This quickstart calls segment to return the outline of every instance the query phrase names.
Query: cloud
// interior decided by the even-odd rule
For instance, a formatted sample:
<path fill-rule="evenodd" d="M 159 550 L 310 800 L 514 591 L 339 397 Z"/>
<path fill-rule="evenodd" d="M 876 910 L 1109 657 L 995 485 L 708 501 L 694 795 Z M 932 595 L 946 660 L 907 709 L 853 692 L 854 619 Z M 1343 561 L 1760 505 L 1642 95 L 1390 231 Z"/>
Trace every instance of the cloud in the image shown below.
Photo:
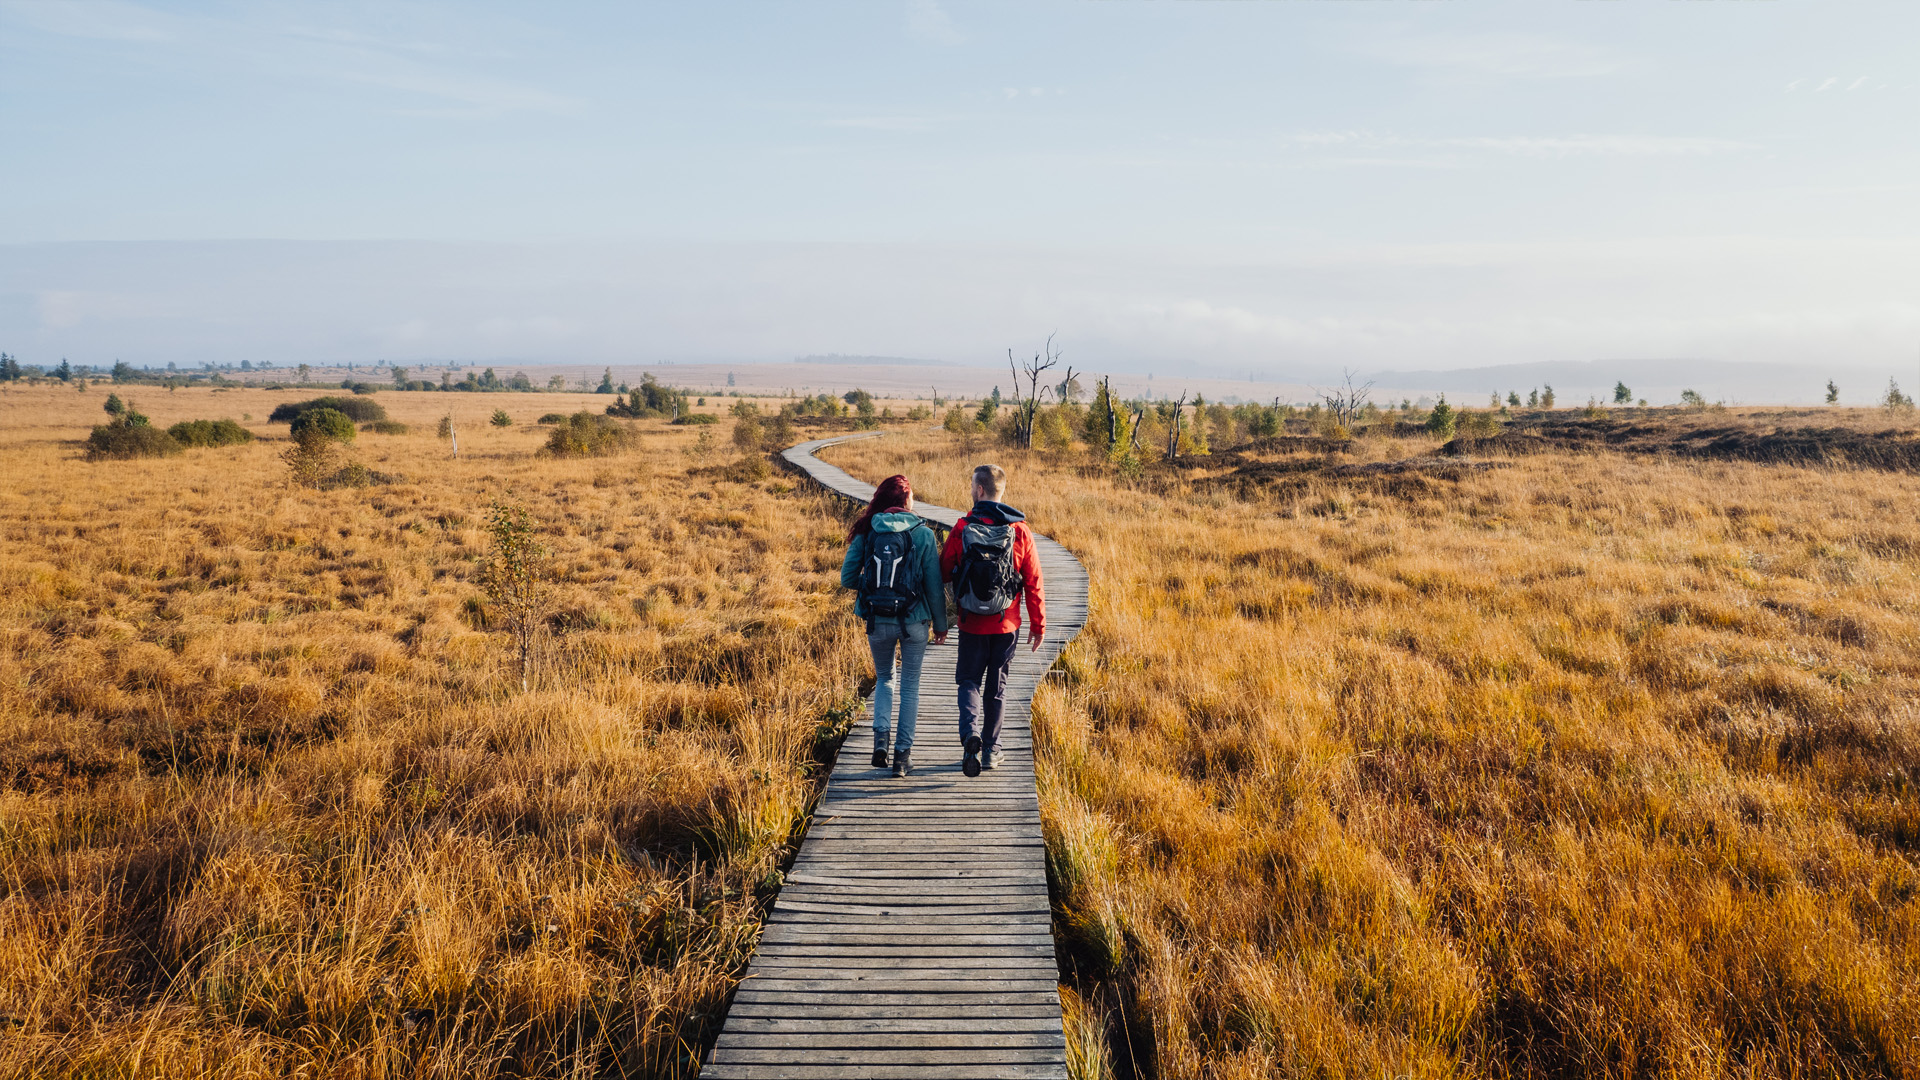
<path fill-rule="evenodd" d="M 1504 78 L 1581 78 L 1611 74 L 1629 66 L 1625 61 L 1594 48 L 1539 35 L 1501 32 L 1497 33 L 1375 37 L 1350 46 L 1348 51 L 1396 66 L 1426 69 L 1463 75 Z"/>
<path fill-rule="evenodd" d="M 535 316 L 530 318 L 513 319 L 497 317 L 483 320 L 474 327 L 481 334 L 491 338 L 522 338 L 555 339 L 577 336 L 583 330 L 579 322 L 548 316 Z"/>
<path fill-rule="evenodd" d="M 78 325 L 84 320 L 85 294 L 71 291 L 46 291 L 38 294 L 36 298 L 41 327 L 51 329 L 68 329 Z"/>
<path fill-rule="evenodd" d="M 1411 137 L 1362 131 L 1306 132 L 1293 135 L 1290 142 L 1303 147 L 1351 149 L 1428 149 L 1482 151 L 1500 155 L 1543 158 L 1592 157 L 1658 157 L 1711 155 L 1759 149 L 1758 144 L 1706 137 L 1620 135 L 1515 136 Z"/>
<path fill-rule="evenodd" d="M 157 42 L 171 40 L 176 36 L 166 16 L 135 4 L 107 0 L 79 3 L 56 0 L 9 0 L 0 4 L 0 14 L 44 32 L 65 36 L 102 40 Z"/>
<path fill-rule="evenodd" d="M 438 41 L 385 39 L 343 28 L 277 22 L 273 9 L 245 9 L 235 18 L 173 15 L 119 0 L 62 3 L 45 0 L 0 0 L 0 15 L 47 34 L 144 44 L 169 50 L 197 68 L 239 67 L 335 82 L 372 86 L 457 106 L 462 111 L 562 111 L 579 106 L 576 99 L 462 66 L 497 67 L 504 53 L 478 53 Z M 400 111 L 422 113 L 417 107 Z"/>
<path fill-rule="evenodd" d="M 923 132 L 931 129 L 935 122 L 932 118 L 916 116 L 867 116 L 835 118 L 825 121 L 826 126 L 832 127 L 899 132 Z"/>
<path fill-rule="evenodd" d="M 936 0 L 908 0 L 906 15 L 906 32 L 913 39 L 932 44 L 951 46 L 962 44 L 967 40 L 953 23 L 949 15 Z"/>

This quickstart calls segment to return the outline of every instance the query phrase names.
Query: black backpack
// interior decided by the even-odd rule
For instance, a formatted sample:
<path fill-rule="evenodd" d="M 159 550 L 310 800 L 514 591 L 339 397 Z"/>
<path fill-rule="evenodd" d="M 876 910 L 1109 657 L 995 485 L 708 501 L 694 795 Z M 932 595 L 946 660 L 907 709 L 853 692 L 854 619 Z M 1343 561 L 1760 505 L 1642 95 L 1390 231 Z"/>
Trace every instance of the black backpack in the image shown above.
<path fill-rule="evenodd" d="M 997 525 L 968 521 L 961 528 L 962 551 L 954 576 L 956 603 L 965 612 L 981 615 L 1000 614 L 1013 604 L 1025 583 L 1014 563 L 1015 532 L 1011 525 Z"/>
<path fill-rule="evenodd" d="M 860 572 L 859 592 L 869 617 L 904 618 L 919 599 L 916 568 L 912 559 L 912 534 L 925 525 L 916 525 L 910 530 L 899 532 L 870 531 L 867 535 L 867 553 Z"/>

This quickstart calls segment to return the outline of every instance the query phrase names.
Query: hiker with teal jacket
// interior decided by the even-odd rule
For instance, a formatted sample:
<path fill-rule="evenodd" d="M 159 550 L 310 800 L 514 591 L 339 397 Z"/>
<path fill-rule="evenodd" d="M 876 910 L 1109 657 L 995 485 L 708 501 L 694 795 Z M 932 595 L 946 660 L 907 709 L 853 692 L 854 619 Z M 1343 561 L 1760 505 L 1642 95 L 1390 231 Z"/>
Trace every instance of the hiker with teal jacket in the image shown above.
<path fill-rule="evenodd" d="M 892 775 L 903 778 L 911 774 L 910 751 L 915 733 L 921 669 L 928 643 L 944 644 L 949 630 L 937 541 L 930 527 L 913 513 L 912 489 L 906 477 L 897 474 L 880 483 L 870 505 L 852 525 L 841 577 L 843 587 L 856 589 L 855 614 L 865 619 L 877 679 L 873 702 L 873 768 L 887 768 L 889 735 L 893 735 Z M 896 646 L 899 654 L 897 726 L 893 721 Z"/>

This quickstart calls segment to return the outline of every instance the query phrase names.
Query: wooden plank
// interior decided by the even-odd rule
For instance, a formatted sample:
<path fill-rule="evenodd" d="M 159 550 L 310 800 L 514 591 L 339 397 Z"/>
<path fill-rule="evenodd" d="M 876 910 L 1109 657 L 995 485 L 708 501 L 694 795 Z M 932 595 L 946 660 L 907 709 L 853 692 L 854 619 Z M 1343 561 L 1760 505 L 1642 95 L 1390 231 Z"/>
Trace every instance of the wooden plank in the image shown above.
<path fill-rule="evenodd" d="M 1005 1047 L 1036 1048 L 1065 1048 L 1063 1033 L 1047 1030 L 996 1032 L 951 1030 L 951 1024 L 942 1024 L 942 1030 L 922 1032 L 899 1031 L 854 1033 L 850 1032 L 812 1031 L 806 1033 L 730 1034 L 720 1046 L 727 1048 L 751 1049 L 828 1047 L 842 1049 L 880 1048 L 893 1049 L 916 1047 L 938 1048 Z"/>
<path fill-rule="evenodd" d="M 975 998 L 998 1004 L 1015 1005 L 1050 1006 L 1057 1014 L 1059 1007 L 1057 988 L 1042 992 L 1000 992 L 978 995 L 932 992 L 894 992 L 765 991 L 754 988 L 750 982 L 742 985 L 736 996 L 737 1001 L 771 1004 L 840 1004 L 854 1008 L 880 1009 L 903 1005 L 940 1005 L 947 1008 L 972 1010 L 975 1006 Z M 956 1024 L 964 1024 L 966 1014 L 957 1012 L 953 1019 Z"/>
<path fill-rule="evenodd" d="M 809 1004 L 737 1003 L 729 1012 L 728 1031 L 737 1017 L 745 1031 L 787 1030 L 795 1021 L 817 1026 L 819 1030 L 930 1030 L 929 1025 L 940 1025 L 936 1030 L 951 1030 L 955 1021 L 949 1003 L 930 1005 L 898 1005 L 881 1014 L 860 1008 L 858 997 L 840 1005 L 815 1002 Z M 1057 1002 L 1051 1005 L 968 1004 L 968 1029 L 983 1031 L 1059 1030 L 1059 1010 Z"/>
<path fill-rule="evenodd" d="M 1062 1063 L 967 1065 L 893 1063 L 866 1065 L 796 1063 L 768 1064 L 716 1064 L 700 1074 L 710 1080 L 1066 1080 L 1066 1065 Z"/>
<path fill-rule="evenodd" d="M 1063 1048 L 1010 1046 L 976 1048 L 923 1048 L 906 1059 L 917 1065 L 928 1064 L 971 1065 L 1040 1063 L 1064 1059 Z M 808 1055 L 809 1063 L 852 1065 L 891 1065 L 904 1057 L 894 1048 L 863 1048 L 823 1047 Z M 793 1059 L 790 1049 L 742 1048 L 717 1049 L 712 1059 L 714 1063 L 741 1064 L 782 1063 Z"/>
<path fill-rule="evenodd" d="M 800 955 L 784 957 L 771 957 L 755 970 L 848 969 L 872 968 L 899 971 L 928 970 L 957 971 L 974 970 L 1030 970 L 1053 969 L 1052 962 L 1039 957 L 1022 958 L 993 956 L 947 955 L 898 958 L 862 958 L 838 956 L 834 957 Z"/>
<path fill-rule="evenodd" d="M 788 992 L 797 993 L 838 993 L 889 994 L 922 993 L 999 995 L 1024 993 L 1047 994 L 1058 993 L 1057 978 L 991 978 L 969 979 L 947 978 L 884 978 L 884 972 L 866 972 L 870 977 L 862 978 L 857 975 L 835 978 L 788 978 L 754 975 L 741 985 L 760 993 Z"/>

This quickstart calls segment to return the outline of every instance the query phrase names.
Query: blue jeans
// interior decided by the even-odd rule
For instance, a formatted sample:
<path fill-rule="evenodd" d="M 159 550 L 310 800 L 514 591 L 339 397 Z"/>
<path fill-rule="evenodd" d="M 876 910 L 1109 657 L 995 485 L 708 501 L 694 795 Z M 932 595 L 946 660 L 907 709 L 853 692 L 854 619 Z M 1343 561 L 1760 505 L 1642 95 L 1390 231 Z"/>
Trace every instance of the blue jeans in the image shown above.
<path fill-rule="evenodd" d="M 930 622 L 876 619 L 868 638 L 874 661 L 877 682 L 873 697 L 873 723 L 876 748 L 885 748 L 888 733 L 893 730 L 894 692 L 896 677 L 898 681 L 899 717 L 894 744 L 896 753 L 910 751 L 916 728 L 921 670 L 930 635 Z M 900 654 L 899 671 L 895 670 L 896 643 Z"/>

